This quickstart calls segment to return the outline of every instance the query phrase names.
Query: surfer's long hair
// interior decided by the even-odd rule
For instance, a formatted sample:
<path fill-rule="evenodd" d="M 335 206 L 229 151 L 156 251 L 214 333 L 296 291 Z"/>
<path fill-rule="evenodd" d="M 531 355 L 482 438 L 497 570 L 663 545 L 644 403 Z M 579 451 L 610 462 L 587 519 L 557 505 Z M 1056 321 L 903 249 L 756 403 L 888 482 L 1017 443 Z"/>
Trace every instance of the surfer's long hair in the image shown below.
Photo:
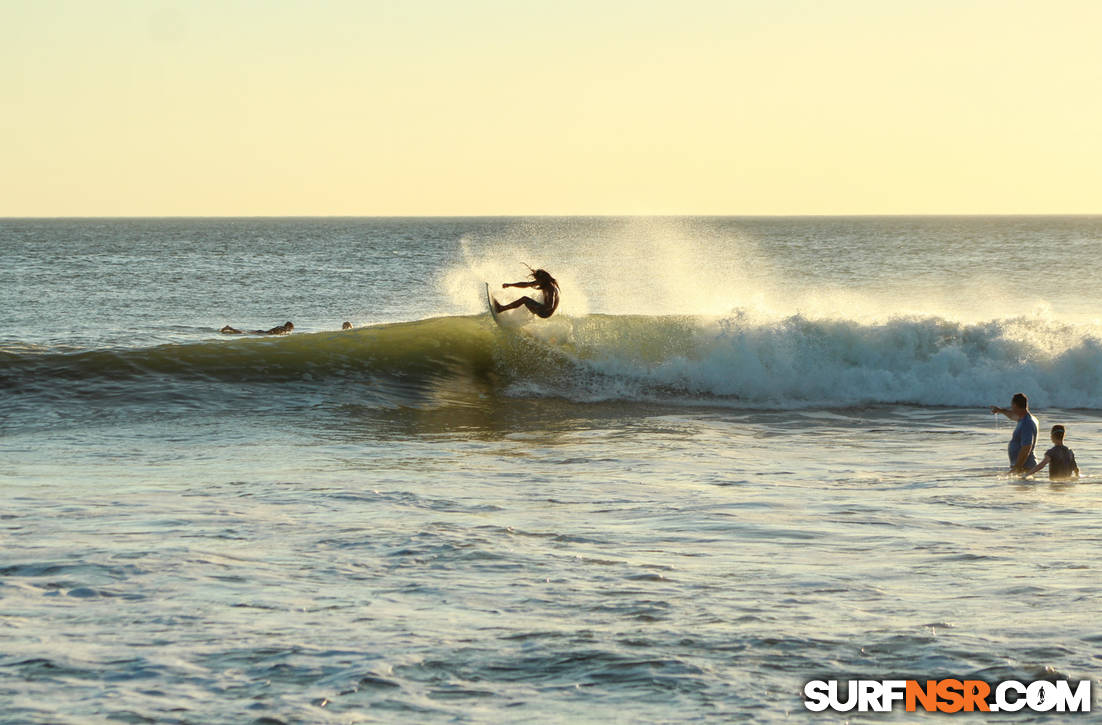
<path fill-rule="evenodd" d="M 545 270 L 541 268 L 535 269 L 532 268 L 528 265 L 524 265 L 529 268 L 531 278 L 542 286 L 557 286 L 557 281 Z"/>

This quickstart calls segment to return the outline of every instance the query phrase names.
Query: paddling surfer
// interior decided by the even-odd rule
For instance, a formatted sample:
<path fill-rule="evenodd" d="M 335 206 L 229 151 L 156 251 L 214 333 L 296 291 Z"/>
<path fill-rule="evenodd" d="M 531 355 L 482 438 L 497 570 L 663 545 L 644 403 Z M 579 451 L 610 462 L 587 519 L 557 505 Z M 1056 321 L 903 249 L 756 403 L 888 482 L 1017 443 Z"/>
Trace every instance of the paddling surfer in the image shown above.
<path fill-rule="evenodd" d="M 219 333 L 226 334 L 245 334 L 268 335 L 281 335 L 288 334 L 294 329 L 294 325 L 290 320 L 281 325 L 277 326 L 267 330 L 261 330 L 245 331 L 237 329 L 227 325 L 220 329 Z"/>
<path fill-rule="evenodd" d="M 503 305 L 494 300 L 495 312 L 500 312 L 524 306 L 533 314 L 541 318 L 549 318 L 555 311 L 559 303 L 559 288 L 556 280 L 545 269 L 535 269 L 530 272 L 531 281 L 512 283 L 503 283 L 502 288 L 514 287 L 523 288 L 537 288 L 542 292 L 543 302 L 538 302 L 530 297 L 524 296 L 510 303 Z"/>

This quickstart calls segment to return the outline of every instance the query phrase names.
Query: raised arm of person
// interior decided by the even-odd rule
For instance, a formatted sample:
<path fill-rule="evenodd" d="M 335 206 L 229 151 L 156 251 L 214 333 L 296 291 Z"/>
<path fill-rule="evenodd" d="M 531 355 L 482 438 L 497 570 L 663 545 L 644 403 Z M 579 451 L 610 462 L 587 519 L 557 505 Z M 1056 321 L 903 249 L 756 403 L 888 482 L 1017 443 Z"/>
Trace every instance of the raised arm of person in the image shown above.
<path fill-rule="evenodd" d="M 1046 454 L 1042 461 L 1041 461 L 1034 467 L 1022 475 L 1027 476 L 1033 475 L 1046 467 L 1050 462 L 1050 457 Z"/>
<path fill-rule="evenodd" d="M 1008 408 L 1003 408 L 996 406 L 991 406 L 990 411 L 991 409 L 992 414 L 1003 414 L 1008 418 L 1012 420 L 1016 420 L 1013 416 L 1011 410 Z"/>

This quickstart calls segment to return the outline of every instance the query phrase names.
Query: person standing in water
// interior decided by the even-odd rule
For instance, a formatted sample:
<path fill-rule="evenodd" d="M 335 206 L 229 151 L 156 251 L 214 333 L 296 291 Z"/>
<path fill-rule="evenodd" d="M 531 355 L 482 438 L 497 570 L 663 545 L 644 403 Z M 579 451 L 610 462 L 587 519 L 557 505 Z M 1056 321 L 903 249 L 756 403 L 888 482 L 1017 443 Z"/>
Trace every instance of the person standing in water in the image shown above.
<path fill-rule="evenodd" d="M 534 315 L 546 319 L 554 313 L 559 303 L 559 288 L 556 280 L 544 269 L 535 269 L 530 272 L 531 281 L 512 283 L 503 283 L 502 288 L 514 287 L 523 288 L 537 288 L 542 292 L 543 302 L 538 302 L 526 295 L 510 303 L 503 305 L 494 300 L 495 312 L 500 312 L 524 306 Z"/>
<path fill-rule="evenodd" d="M 1042 461 L 1024 474 L 1031 475 L 1036 473 L 1048 465 L 1050 480 L 1058 481 L 1075 479 L 1079 478 L 1080 472 L 1074 454 L 1068 447 L 1064 445 L 1065 429 L 1063 425 L 1057 424 L 1052 427 L 1050 436 L 1054 446 L 1046 452 Z"/>
<path fill-rule="evenodd" d="M 1028 397 L 1022 393 L 1016 393 L 1012 398 L 1010 409 L 992 406 L 991 410 L 992 414 L 1002 414 L 1013 420 L 1018 421 L 1008 446 L 1008 453 L 1010 461 L 1010 469 L 1008 473 L 1022 475 L 1037 465 L 1034 450 L 1038 434 L 1039 426 L 1037 419 L 1031 414 L 1028 408 Z"/>

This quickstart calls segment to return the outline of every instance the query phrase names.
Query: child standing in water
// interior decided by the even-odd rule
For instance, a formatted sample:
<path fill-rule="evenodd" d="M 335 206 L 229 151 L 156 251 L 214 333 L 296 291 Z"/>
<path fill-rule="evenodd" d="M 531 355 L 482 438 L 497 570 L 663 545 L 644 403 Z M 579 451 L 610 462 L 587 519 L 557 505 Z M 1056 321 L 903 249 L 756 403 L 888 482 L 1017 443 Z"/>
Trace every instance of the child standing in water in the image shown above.
<path fill-rule="evenodd" d="M 1049 469 L 1050 480 L 1061 480 L 1078 479 L 1080 472 L 1074 454 L 1070 449 L 1063 444 L 1065 433 L 1064 425 L 1053 425 L 1051 432 L 1051 439 L 1054 445 L 1045 454 L 1043 460 L 1024 475 L 1033 475 L 1048 465 Z"/>

